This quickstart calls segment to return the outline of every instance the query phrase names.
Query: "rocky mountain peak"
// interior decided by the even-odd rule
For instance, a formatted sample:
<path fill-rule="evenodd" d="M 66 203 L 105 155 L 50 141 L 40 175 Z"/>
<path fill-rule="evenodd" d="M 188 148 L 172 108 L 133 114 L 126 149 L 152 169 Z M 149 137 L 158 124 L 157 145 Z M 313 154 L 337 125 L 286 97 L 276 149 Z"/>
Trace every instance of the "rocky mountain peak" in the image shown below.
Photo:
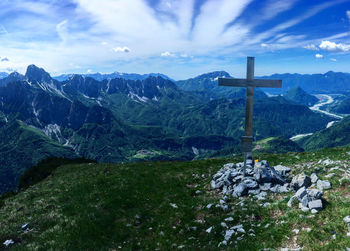
<path fill-rule="evenodd" d="M 12 81 L 20 81 L 24 79 L 24 76 L 21 74 L 17 72 L 11 72 L 13 73 L 9 74 L 7 78 L 11 80 Z"/>
<path fill-rule="evenodd" d="M 80 82 L 84 81 L 84 79 L 85 77 L 79 74 L 72 74 L 69 78 L 68 80 L 71 81 L 75 81 L 73 82 L 77 81 Z"/>
<path fill-rule="evenodd" d="M 214 79 L 220 77 L 231 77 L 230 74 L 225 71 L 215 71 L 213 72 L 207 73 L 197 76 L 196 78 L 204 79 L 205 78 Z"/>
<path fill-rule="evenodd" d="M 25 77 L 30 81 L 46 82 L 50 82 L 52 80 L 50 74 L 45 71 L 45 70 L 34 65 L 29 65 L 26 72 Z"/>
<path fill-rule="evenodd" d="M 6 77 L 2 79 L 0 79 L 0 86 L 2 86 L 12 82 L 22 81 L 25 80 L 25 77 L 17 72 L 13 72 Z"/>

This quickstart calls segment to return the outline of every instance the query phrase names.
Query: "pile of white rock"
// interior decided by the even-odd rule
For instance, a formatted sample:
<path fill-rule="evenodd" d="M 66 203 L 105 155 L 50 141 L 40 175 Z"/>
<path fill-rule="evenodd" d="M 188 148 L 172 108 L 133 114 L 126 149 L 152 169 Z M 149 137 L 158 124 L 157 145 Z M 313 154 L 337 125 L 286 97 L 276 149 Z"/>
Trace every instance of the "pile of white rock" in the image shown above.
<path fill-rule="evenodd" d="M 350 216 L 347 216 L 343 218 L 343 221 L 347 224 L 348 228 L 347 238 L 348 237 L 350 236 Z"/>
<path fill-rule="evenodd" d="M 294 200 L 299 202 L 299 208 L 303 211 L 307 213 L 310 209 L 312 213 L 316 213 L 323 209 L 322 198 L 324 189 L 330 189 L 332 184 L 327 180 L 323 181 L 319 179 L 314 172 L 310 177 L 304 174 L 306 173 L 302 173 L 293 177 L 292 181 L 290 185 L 293 190 L 296 191 L 295 195 L 291 197 L 287 204 L 291 208 Z M 317 189 L 313 188 L 317 186 Z"/>
<path fill-rule="evenodd" d="M 266 195 L 267 190 L 276 193 L 288 192 L 289 191 L 288 187 L 289 185 L 287 181 L 290 172 L 290 168 L 280 165 L 274 167 L 270 167 L 267 161 L 256 162 L 253 168 L 253 161 L 249 162 L 248 161 L 245 169 L 244 167 L 244 162 L 235 164 L 231 163 L 225 164 L 213 177 L 211 184 L 211 189 L 219 189 L 225 195 L 231 195 L 235 197 L 240 197 L 251 194 L 258 196 L 256 197 Z"/>

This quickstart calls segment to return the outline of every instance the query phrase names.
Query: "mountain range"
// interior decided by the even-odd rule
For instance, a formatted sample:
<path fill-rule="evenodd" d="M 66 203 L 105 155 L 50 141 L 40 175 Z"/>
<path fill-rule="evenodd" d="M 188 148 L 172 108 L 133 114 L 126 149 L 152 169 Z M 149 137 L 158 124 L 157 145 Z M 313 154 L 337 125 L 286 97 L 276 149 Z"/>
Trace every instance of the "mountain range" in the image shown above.
<path fill-rule="evenodd" d="M 171 80 L 169 77 L 163 74 L 159 73 L 140 74 L 132 73 L 125 73 L 116 72 L 112 73 L 106 74 L 101 73 L 81 74 L 81 75 L 85 77 L 89 77 L 99 81 L 105 80 L 109 80 L 117 78 L 121 78 L 129 80 L 143 80 L 149 77 L 162 77 L 162 78 Z M 61 74 L 63 75 L 54 76 L 53 79 L 60 81 L 65 81 L 75 74 Z"/>
<path fill-rule="evenodd" d="M 5 72 L 0 72 L 0 79 L 7 77 L 9 74 Z"/>
<path fill-rule="evenodd" d="M 350 74 L 346 73 L 329 71 L 329 72 L 322 74 L 301 74 L 293 73 L 275 74 L 267 76 L 257 77 L 255 78 L 272 79 L 280 79 L 284 82 L 282 88 L 275 89 L 271 88 L 267 89 L 262 87 L 261 91 L 265 91 L 272 94 L 282 94 L 297 86 L 298 86 L 308 93 L 315 94 L 324 93 L 333 94 L 346 93 L 350 92 Z M 217 71 L 215 72 L 207 73 L 190 79 L 175 81 L 180 88 L 187 91 L 195 91 L 203 94 L 207 92 L 208 88 L 212 90 L 209 97 L 216 98 L 221 95 L 229 97 L 235 97 L 236 92 L 235 88 L 230 88 L 233 90 L 227 91 L 225 87 L 213 86 L 212 87 L 211 82 L 216 82 L 218 77 L 231 77 L 226 71 Z M 123 73 L 115 72 L 110 74 L 103 74 L 99 73 L 89 74 L 83 74 L 82 76 L 94 78 L 94 79 L 99 81 L 120 78 L 131 80 L 143 80 L 151 76 L 159 76 L 165 79 L 173 80 L 166 75 L 159 73 L 142 74 L 128 73 Z M 65 74 L 53 77 L 53 78 L 60 81 L 65 81 L 74 74 Z M 263 92 L 259 92 L 260 95 Z"/>
<path fill-rule="evenodd" d="M 284 74 L 274 74 L 269 76 L 259 77 L 265 79 L 282 79 L 283 83 L 282 88 L 275 89 L 271 88 L 267 89 L 262 89 L 272 94 L 281 94 L 286 92 L 296 86 L 300 87 L 307 92 L 313 94 L 318 94 L 322 93 L 327 94 L 333 94 L 346 93 L 350 92 L 350 73 L 346 73 L 329 71 L 329 72 L 322 74 L 292 74 L 288 73 Z"/>
<path fill-rule="evenodd" d="M 217 86 L 217 77 L 231 77 L 226 72 L 215 72 L 206 74 L 184 81 L 173 82 L 160 76 L 149 76 L 145 79 L 137 80 L 122 78 L 104 79 L 100 81 L 84 75 L 71 75 L 64 81 L 55 80 L 43 69 L 30 64 L 24 76 L 15 72 L 0 80 L 0 136 L 0 155 L 2 159 L 0 163 L 0 179 L 2 183 L 0 193 L 15 188 L 18 178 L 25 169 L 47 156 L 68 157 L 84 157 L 104 162 L 116 162 L 154 160 L 187 160 L 235 153 L 239 152 L 239 140 L 244 131 L 245 90 L 238 88 L 225 88 Z M 305 96 L 304 92 L 298 91 L 295 100 L 289 100 L 281 96 L 269 97 L 263 92 L 257 90 L 254 111 L 254 139 L 259 140 L 269 137 L 283 137 L 273 143 L 278 146 L 293 135 L 322 130 L 333 119 L 323 114 L 313 112 L 300 100 L 299 95 Z M 290 143 L 291 149 L 299 149 Z"/>
<path fill-rule="evenodd" d="M 318 102 L 318 100 L 315 96 L 311 95 L 304 91 L 301 87 L 297 86 L 296 86 L 283 95 L 283 97 L 287 99 L 295 102 L 298 104 L 302 104 L 308 106 L 312 106 Z"/>

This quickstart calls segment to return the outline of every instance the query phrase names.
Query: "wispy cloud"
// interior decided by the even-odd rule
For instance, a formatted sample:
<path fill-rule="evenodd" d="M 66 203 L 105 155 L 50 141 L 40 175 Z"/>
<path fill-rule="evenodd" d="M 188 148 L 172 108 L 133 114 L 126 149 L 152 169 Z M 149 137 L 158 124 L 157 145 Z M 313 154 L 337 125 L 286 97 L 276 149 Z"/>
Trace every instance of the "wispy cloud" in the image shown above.
<path fill-rule="evenodd" d="M 346 14 L 350 22 L 350 10 L 348 10 L 347 9 Z"/>
<path fill-rule="evenodd" d="M 175 57 L 177 56 L 173 53 L 167 51 L 162 53 L 159 55 L 162 57 Z"/>
<path fill-rule="evenodd" d="M 193 0 L 132 0 L 67 0 L 63 1 L 53 0 L 8 0 L 0 2 L 0 14 L 2 18 L 0 26 L 0 36 L 2 40 L 0 47 L 0 53 L 8 56 L 11 60 L 6 67 L 23 68 L 28 64 L 35 63 L 55 73 L 75 69 L 81 69 L 85 72 L 89 69 L 96 71 L 98 66 L 107 71 L 116 65 L 134 70 L 136 64 L 141 70 L 153 67 L 160 67 L 151 70 L 163 71 L 171 68 L 167 65 L 171 60 L 174 72 L 186 71 L 190 67 L 198 67 L 204 70 L 203 65 L 208 64 L 212 66 L 232 63 L 234 58 L 242 57 L 252 52 L 259 54 L 267 53 L 274 54 L 278 51 L 303 48 L 316 51 L 320 49 L 335 52 L 348 50 L 348 30 L 339 30 L 327 33 L 328 38 L 322 39 L 334 43 L 317 47 L 321 42 L 322 37 L 311 36 L 306 29 L 292 30 L 298 25 L 335 5 L 345 2 L 347 0 L 319 1 L 306 4 L 300 0 L 207 0 L 203 1 Z M 254 4 L 258 6 L 253 17 L 248 21 L 242 17 Z"/>
<path fill-rule="evenodd" d="M 68 22 L 69 21 L 65 20 L 61 22 L 56 25 L 56 30 L 58 34 L 62 41 L 63 42 L 65 43 L 67 41 L 68 35 Z"/>
<path fill-rule="evenodd" d="M 309 44 L 302 47 L 308 50 L 318 51 L 320 49 L 314 44 Z"/>
<path fill-rule="evenodd" d="M 8 34 L 8 32 L 5 28 L 4 26 L 0 25 L 0 35 L 3 34 Z"/>
<path fill-rule="evenodd" d="M 125 47 L 115 47 L 111 49 L 115 52 L 122 52 L 126 53 L 130 52 L 130 49 L 128 47 L 124 46 Z"/>
<path fill-rule="evenodd" d="M 262 15 L 259 17 L 263 20 L 267 20 L 272 18 L 280 14 L 281 13 L 291 9 L 293 5 L 294 5 L 300 0 L 268 0 L 266 4 L 262 11 Z"/>

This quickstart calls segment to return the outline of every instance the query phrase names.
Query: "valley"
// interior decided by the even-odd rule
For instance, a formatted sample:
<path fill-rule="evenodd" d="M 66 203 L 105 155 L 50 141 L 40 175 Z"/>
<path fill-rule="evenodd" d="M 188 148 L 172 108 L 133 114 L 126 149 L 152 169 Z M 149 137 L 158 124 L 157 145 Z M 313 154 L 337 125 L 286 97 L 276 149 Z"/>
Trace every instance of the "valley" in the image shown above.
<path fill-rule="evenodd" d="M 243 133 L 244 120 L 245 90 L 241 88 L 231 88 L 219 87 L 217 81 L 218 77 L 231 77 L 228 73 L 220 71 L 204 74 L 194 78 L 174 82 L 159 75 L 142 76 L 122 74 L 115 75 L 72 75 L 65 77 L 63 83 L 54 79 L 43 69 L 31 64 L 24 75 L 13 73 L 0 80 L 0 133 L 11 135 L 11 131 L 24 130 L 33 142 L 30 151 L 23 151 L 23 158 L 15 159 L 11 157 L 22 149 L 29 149 L 20 138 L 11 139 L 4 137 L 0 140 L 0 153 L 3 153 L 3 161 L 0 165 L 0 177 L 3 181 L 0 193 L 15 189 L 20 174 L 27 168 L 48 156 L 67 157 L 84 157 L 102 162 L 109 162 L 113 163 L 154 160 L 188 160 L 240 154 L 240 138 Z M 302 135 L 306 133 L 314 133 L 327 127 L 335 119 L 320 109 L 323 105 L 333 104 L 328 95 L 319 96 L 322 100 L 315 104 L 315 98 L 300 88 L 291 89 L 287 96 L 277 96 L 269 97 L 258 88 L 256 91 L 254 109 L 254 136 L 257 143 L 257 151 L 279 152 L 302 151 L 304 146 L 299 143 Z M 47 151 L 40 140 L 54 144 L 60 151 Z M 100 81 L 95 79 L 104 77 L 108 78 Z M 297 144 L 291 142 L 291 137 Z"/>
<path fill-rule="evenodd" d="M 332 104 L 334 101 L 334 100 L 330 95 L 322 94 L 317 94 L 315 95 L 319 100 L 319 102 L 310 108 L 311 110 L 323 113 L 329 116 L 333 117 L 337 119 L 342 119 L 345 117 L 332 113 L 328 112 L 324 110 L 320 109 L 321 107 Z"/>
<path fill-rule="evenodd" d="M 335 123 L 344 118 L 345 117 L 332 113 L 328 112 L 322 109 L 321 108 L 327 105 L 333 104 L 334 100 L 330 95 L 322 94 L 316 94 L 315 97 L 317 97 L 319 101 L 315 104 L 312 106 L 308 108 L 313 111 L 322 113 L 328 116 L 338 119 L 339 120 L 332 121 L 327 124 L 326 127 L 327 128 L 331 127 Z M 294 141 L 300 139 L 304 137 L 310 136 L 314 133 L 305 133 L 303 134 L 299 134 L 292 137 L 289 139 Z"/>

